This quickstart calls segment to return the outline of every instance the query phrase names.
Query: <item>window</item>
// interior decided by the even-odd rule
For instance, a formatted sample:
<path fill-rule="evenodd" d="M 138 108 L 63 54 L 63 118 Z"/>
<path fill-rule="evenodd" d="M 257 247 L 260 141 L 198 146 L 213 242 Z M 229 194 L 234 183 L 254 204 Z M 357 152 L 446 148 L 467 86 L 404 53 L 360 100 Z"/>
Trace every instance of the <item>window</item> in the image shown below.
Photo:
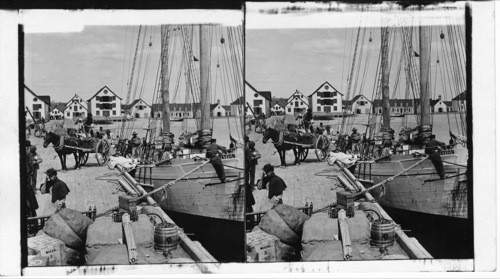
<path fill-rule="evenodd" d="M 33 97 L 33 101 L 36 102 L 39 100 L 35 97 L 34 99 Z"/>
<path fill-rule="evenodd" d="M 324 109 L 325 112 L 330 113 L 331 111 L 331 107 L 329 106 L 325 106 Z"/>
<path fill-rule="evenodd" d="M 334 111 L 337 111 L 338 109 L 338 107 L 336 106 L 334 106 Z"/>
<path fill-rule="evenodd" d="M 291 108 L 289 106 L 288 111 L 289 112 L 291 112 Z"/>
<path fill-rule="evenodd" d="M 299 105 L 298 101 L 295 101 L 295 107 L 298 107 Z"/>
<path fill-rule="evenodd" d="M 78 107 L 81 109 L 82 109 L 82 106 Z"/>
<path fill-rule="evenodd" d="M 254 100 L 254 104 L 252 105 L 256 106 L 259 106 L 263 104 L 263 100 Z"/>
<path fill-rule="evenodd" d="M 96 111 L 96 115 L 100 115 L 100 111 Z"/>
<path fill-rule="evenodd" d="M 70 112 L 68 112 L 67 114 L 68 118 L 70 116 Z"/>
<path fill-rule="evenodd" d="M 77 108 L 76 104 L 74 107 L 73 105 L 73 110 L 76 111 L 77 111 L 78 106 Z"/>
<path fill-rule="evenodd" d="M 103 93 L 106 94 L 108 93 L 108 90 L 105 89 L 104 91 L 103 89 Z"/>
<path fill-rule="evenodd" d="M 337 99 L 333 99 L 333 103 L 336 104 L 337 103 Z"/>
<path fill-rule="evenodd" d="M 112 112 L 113 115 L 116 115 L 116 111 L 114 109 Z"/>
<path fill-rule="evenodd" d="M 257 92 L 256 94 L 255 92 L 254 97 L 257 98 L 258 96 Z"/>
<path fill-rule="evenodd" d="M 301 105 L 304 105 L 304 102 L 301 102 Z"/>
<path fill-rule="evenodd" d="M 321 112 L 321 106 L 317 106 L 317 111 L 320 112 Z"/>
<path fill-rule="evenodd" d="M 40 104 L 33 104 L 33 108 L 34 112 L 36 110 L 38 110 L 42 108 L 42 105 Z"/>
<path fill-rule="evenodd" d="M 333 92 L 332 96 L 334 97 L 337 96 L 337 92 Z"/>

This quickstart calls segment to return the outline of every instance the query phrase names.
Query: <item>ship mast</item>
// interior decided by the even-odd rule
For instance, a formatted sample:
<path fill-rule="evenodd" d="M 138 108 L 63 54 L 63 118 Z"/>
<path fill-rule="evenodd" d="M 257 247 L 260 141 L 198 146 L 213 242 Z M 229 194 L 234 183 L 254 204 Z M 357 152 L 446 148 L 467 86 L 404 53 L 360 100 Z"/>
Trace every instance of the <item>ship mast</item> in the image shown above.
<path fill-rule="evenodd" d="M 421 104 L 421 109 L 420 113 L 421 123 L 421 127 L 430 127 L 430 106 L 429 83 L 429 63 L 430 59 L 429 48 L 429 36 L 428 27 L 420 25 L 419 28 L 419 36 L 420 66 L 420 82 Z"/>
<path fill-rule="evenodd" d="M 162 122 L 163 134 L 164 136 L 170 133 L 170 120 L 169 97 L 169 92 L 168 88 L 169 84 L 168 79 L 168 50 L 170 31 L 170 26 L 166 25 L 162 25 L 161 28 L 161 80 L 162 110 Z"/>
<path fill-rule="evenodd" d="M 389 112 L 390 108 L 389 95 L 389 80 L 388 59 L 388 55 L 389 27 L 384 25 L 381 30 L 381 45 L 382 43 L 381 49 L 382 53 L 381 54 L 381 72 L 382 94 L 382 98 L 383 106 L 382 110 L 383 122 L 383 129 L 390 129 L 390 116 Z"/>
<path fill-rule="evenodd" d="M 210 56 L 209 49 L 209 26 L 205 25 L 200 25 L 200 103 L 201 115 L 200 130 L 205 131 L 210 130 L 210 104 L 209 91 L 209 83 L 208 74 L 210 69 L 209 56 Z"/>

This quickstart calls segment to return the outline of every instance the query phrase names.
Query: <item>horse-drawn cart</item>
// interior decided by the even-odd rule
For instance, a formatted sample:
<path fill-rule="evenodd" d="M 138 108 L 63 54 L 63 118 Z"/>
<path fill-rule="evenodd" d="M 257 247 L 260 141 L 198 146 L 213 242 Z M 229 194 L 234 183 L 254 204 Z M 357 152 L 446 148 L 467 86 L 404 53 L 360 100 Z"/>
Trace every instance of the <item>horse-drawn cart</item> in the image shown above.
<path fill-rule="evenodd" d="M 88 139 L 81 139 L 82 146 L 65 146 L 69 148 L 77 150 L 82 152 L 82 156 L 80 158 L 80 165 L 85 165 L 88 160 L 90 153 L 95 153 L 97 163 L 101 166 L 107 163 L 109 159 L 109 155 L 110 147 L 108 142 L 103 139 L 92 138 Z"/>
<path fill-rule="evenodd" d="M 108 142 L 104 139 L 92 138 L 88 138 L 76 136 L 66 136 L 63 134 L 58 134 L 50 131 L 45 134 L 43 146 L 46 148 L 51 142 L 61 161 L 62 169 L 67 171 L 66 164 L 66 155 L 73 154 L 75 157 L 76 168 L 78 168 L 82 165 L 85 165 L 88 160 L 90 153 L 95 153 L 97 164 L 102 165 L 106 164 L 109 159 L 110 147 Z"/>
<path fill-rule="evenodd" d="M 271 139 L 279 153 L 282 166 L 286 166 L 284 151 L 293 149 L 295 157 L 295 164 L 305 161 L 309 153 L 309 149 L 314 149 L 317 159 L 321 162 L 325 161 L 328 157 L 330 150 L 331 141 L 328 137 L 322 134 L 307 133 L 297 130 L 292 131 L 288 130 L 288 131 L 279 130 L 272 128 L 266 128 L 264 132 L 263 143 L 265 143 L 270 139 Z"/>
<path fill-rule="evenodd" d="M 317 158 L 321 163 L 327 159 L 330 149 L 330 140 L 326 135 L 309 134 L 313 137 L 312 143 L 308 143 L 286 142 L 299 147 L 299 159 L 302 163 L 307 157 L 310 149 L 314 149 Z"/>

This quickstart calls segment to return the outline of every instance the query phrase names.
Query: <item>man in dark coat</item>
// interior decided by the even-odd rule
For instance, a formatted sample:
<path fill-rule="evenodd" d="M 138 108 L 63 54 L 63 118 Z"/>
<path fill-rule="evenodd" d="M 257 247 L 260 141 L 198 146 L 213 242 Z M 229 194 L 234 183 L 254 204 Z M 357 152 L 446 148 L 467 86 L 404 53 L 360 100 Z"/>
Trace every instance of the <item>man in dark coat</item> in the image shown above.
<path fill-rule="evenodd" d="M 218 177 L 222 183 L 227 182 L 227 181 L 224 168 L 222 164 L 220 152 L 226 152 L 226 148 L 222 146 L 216 144 L 216 139 L 211 139 L 210 141 L 210 145 L 207 147 L 206 152 L 206 156 L 210 161 L 216 172 Z"/>
<path fill-rule="evenodd" d="M 287 187 L 283 179 L 278 176 L 274 173 L 274 167 L 269 163 L 263 166 L 263 174 L 262 185 L 268 185 L 268 197 L 273 205 L 282 204 L 283 202 L 282 198 L 283 192 Z"/>
<path fill-rule="evenodd" d="M 312 109 L 309 108 L 304 116 L 303 121 L 304 128 L 306 131 L 307 133 L 308 129 L 312 134 L 313 132 L 313 128 L 311 124 L 313 117 L 312 113 Z"/>
<path fill-rule="evenodd" d="M 441 179 L 445 179 L 445 173 L 443 163 L 440 154 L 441 150 L 447 146 L 442 142 L 440 142 L 435 139 L 435 135 L 431 135 L 429 140 L 425 147 L 425 153 L 428 154 L 429 158 L 433 164 L 437 172 Z"/>
<path fill-rule="evenodd" d="M 51 201 L 56 209 L 56 213 L 63 208 L 67 208 L 65 204 L 67 195 L 70 191 L 66 183 L 58 179 L 57 175 L 57 171 L 53 168 L 49 168 L 46 172 L 47 177 L 44 185 L 45 189 L 42 189 L 42 194 L 48 193 L 52 187 L 52 196 Z"/>
<path fill-rule="evenodd" d="M 37 217 L 36 211 L 39 207 L 32 184 L 32 178 L 34 171 L 33 158 L 30 149 L 31 145 L 30 141 L 26 141 L 26 184 L 24 188 L 26 196 L 26 201 L 27 211 L 28 217 Z"/>
<path fill-rule="evenodd" d="M 89 137 L 87 136 L 93 137 L 93 131 L 91 129 L 93 122 L 93 118 L 91 113 L 88 113 L 86 120 L 83 126 L 87 137 Z"/>
<path fill-rule="evenodd" d="M 252 192 L 254 187 L 255 177 L 255 169 L 258 162 L 259 157 L 260 159 L 260 154 L 256 151 L 255 146 L 255 142 L 249 140 L 247 136 L 245 136 L 245 185 L 246 207 L 246 213 L 253 213 L 253 205 L 255 204 L 255 200 Z M 247 226 L 249 227 L 253 226 L 254 220 L 254 216 L 248 216 L 247 219 Z"/>

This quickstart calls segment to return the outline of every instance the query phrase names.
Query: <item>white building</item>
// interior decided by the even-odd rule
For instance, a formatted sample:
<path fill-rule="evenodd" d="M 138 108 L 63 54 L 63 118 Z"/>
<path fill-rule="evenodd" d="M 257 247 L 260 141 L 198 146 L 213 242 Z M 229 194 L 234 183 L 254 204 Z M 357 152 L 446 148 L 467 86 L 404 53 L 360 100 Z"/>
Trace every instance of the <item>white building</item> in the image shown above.
<path fill-rule="evenodd" d="M 129 109 L 130 115 L 131 115 L 135 118 L 149 118 L 151 114 L 151 106 L 147 104 L 144 100 L 140 99 L 136 99 L 130 104 Z"/>
<path fill-rule="evenodd" d="M 86 102 L 79 96 L 76 93 L 66 104 L 64 112 L 64 115 L 66 119 L 77 118 L 84 118 L 87 116 L 88 112 L 88 106 Z"/>
<path fill-rule="evenodd" d="M 308 98 L 302 93 L 298 90 L 297 90 L 287 99 L 285 107 L 285 114 L 290 115 L 301 114 L 305 114 L 309 106 Z"/>
<path fill-rule="evenodd" d="M 231 103 L 230 107 L 231 115 L 236 116 L 244 115 L 243 114 L 243 108 L 245 107 L 244 102 L 244 96 L 242 96 L 240 97 Z"/>
<path fill-rule="evenodd" d="M 192 104 L 190 103 L 170 103 L 169 106 L 170 116 L 171 118 L 175 117 L 186 118 L 193 118 L 194 113 L 193 112 L 195 109 L 199 107 L 199 103 Z M 162 118 L 162 114 L 163 106 L 162 104 L 153 104 L 152 107 L 152 112 L 154 116 L 154 118 Z"/>
<path fill-rule="evenodd" d="M 63 103 L 54 103 L 50 106 L 52 106 L 52 108 L 50 112 L 50 118 L 53 119 L 63 119 L 64 117 L 65 104 Z"/>
<path fill-rule="evenodd" d="M 24 109 L 27 117 L 30 119 L 29 113 L 32 115 L 35 120 L 39 120 L 42 118 L 49 121 L 50 113 L 49 115 L 50 105 L 50 96 L 40 96 L 36 94 L 29 88 L 25 84 L 24 89 Z M 29 111 L 27 113 L 27 108 Z"/>
<path fill-rule="evenodd" d="M 281 115 L 285 114 L 285 108 L 287 103 L 287 99 L 285 98 L 275 98 L 277 99 L 273 99 L 272 104 L 271 110 L 272 114 L 277 115 Z"/>
<path fill-rule="evenodd" d="M 231 107 L 229 106 L 225 106 L 220 104 L 220 102 L 216 103 L 218 104 L 214 104 L 210 105 L 211 115 L 213 117 L 219 117 L 230 116 L 231 114 Z"/>
<path fill-rule="evenodd" d="M 324 82 L 321 86 L 308 96 L 309 98 L 309 104 L 312 109 L 312 112 L 320 114 L 323 113 L 342 113 L 342 98 L 343 94 L 342 94 L 337 90 L 328 82 Z"/>
<path fill-rule="evenodd" d="M 252 111 L 257 116 L 262 113 L 265 113 L 268 117 L 271 112 L 271 91 L 259 91 L 246 81 L 245 82 L 245 100 L 247 104 L 245 104 L 246 112 L 246 116 L 253 116 Z M 249 104 L 251 110 L 247 108 Z"/>
<path fill-rule="evenodd" d="M 350 105 L 350 109 L 353 113 L 358 114 L 369 114 L 371 110 L 372 106 L 372 105 L 371 101 L 367 99 L 364 95 L 360 94 L 362 95 L 357 95 L 351 100 Z"/>
<path fill-rule="evenodd" d="M 430 103 L 431 107 L 431 112 L 434 113 L 438 113 L 447 112 L 451 110 L 451 107 L 448 107 L 447 102 L 443 101 L 442 102 L 441 95 L 438 96 L 440 97 L 436 100 L 432 100 Z"/>
<path fill-rule="evenodd" d="M 118 96 L 106 86 L 105 86 L 99 90 L 88 100 L 89 106 L 89 113 L 91 113 L 95 116 L 114 117 L 121 117 L 121 100 L 123 99 Z"/>

